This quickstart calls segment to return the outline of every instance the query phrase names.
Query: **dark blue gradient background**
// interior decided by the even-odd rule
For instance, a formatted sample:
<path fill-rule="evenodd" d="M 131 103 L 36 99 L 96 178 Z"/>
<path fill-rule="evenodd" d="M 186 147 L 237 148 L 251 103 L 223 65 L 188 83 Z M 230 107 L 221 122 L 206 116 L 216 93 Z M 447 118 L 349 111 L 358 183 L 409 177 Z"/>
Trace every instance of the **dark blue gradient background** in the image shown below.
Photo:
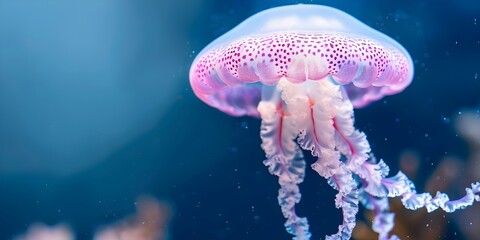
<path fill-rule="evenodd" d="M 480 94 L 480 2 L 475 0 L 450 1 L 432 0 L 398 1 L 354 0 L 334 1 L 245 0 L 237 1 L 209 0 L 141 0 L 137 1 L 117 0 L 52 1 L 48 0 L 0 0 L 0 239 L 8 239 L 24 231 L 32 222 L 69 223 L 81 239 L 90 239 L 98 226 L 115 221 L 134 211 L 135 198 L 141 194 L 149 194 L 171 203 L 174 209 L 171 230 L 172 239 L 191 240 L 290 239 L 283 227 L 284 220 L 276 201 L 278 184 L 263 165 L 264 155 L 260 147 L 259 120 L 247 118 L 233 118 L 207 106 L 196 98 L 189 87 L 188 71 L 195 54 L 211 41 L 254 13 L 275 6 L 298 3 L 318 3 L 341 9 L 399 41 L 410 53 L 415 63 L 415 77 L 411 86 L 399 95 L 388 97 L 356 112 L 356 126 L 366 133 L 376 156 L 385 160 L 395 172 L 398 168 L 398 155 L 407 148 L 417 149 L 422 154 L 422 168 L 427 174 L 445 154 L 454 153 L 464 157 L 467 153 L 465 143 L 455 135 L 450 119 L 465 107 L 478 107 Z M 316 238 L 335 232 L 341 215 L 334 207 L 334 193 L 323 179 L 310 170 L 302 187 L 303 199 L 299 211 L 309 217 Z M 438 239 L 463 239 L 452 223 L 447 234 Z M 423 188 L 422 178 L 417 187 Z"/>

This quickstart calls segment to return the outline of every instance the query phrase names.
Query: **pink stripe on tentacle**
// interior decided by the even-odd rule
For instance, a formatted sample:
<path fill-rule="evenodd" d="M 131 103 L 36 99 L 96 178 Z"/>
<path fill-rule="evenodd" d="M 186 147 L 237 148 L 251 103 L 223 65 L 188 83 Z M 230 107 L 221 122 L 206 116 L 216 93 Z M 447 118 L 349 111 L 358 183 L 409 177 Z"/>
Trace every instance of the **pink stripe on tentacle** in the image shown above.
<path fill-rule="evenodd" d="M 299 145 L 306 150 L 310 150 L 314 156 L 318 156 L 317 162 L 312 164 L 312 168 L 317 171 L 320 175 L 328 179 L 328 183 L 335 189 L 339 191 L 336 198 L 336 204 L 337 208 L 342 208 L 343 217 L 343 221 L 336 234 L 326 237 L 326 239 L 349 239 L 355 225 L 355 217 L 358 211 L 358 194 L 355 181 L 351 173 L 340 160 L 340 156 L 339 152 L 335 150 L 334 139 L 333 117 L 334 107 L 331 102 L 335 99 L 341 96 L 340 89 L 332 83 L 326 81 L 324 82 L 319 82 L 296 84 L 285 82 L 278 83 L 284 88 L 282 95 L 283 102 L 286 102 L 286 108 L 292 116 L 295 116 L 294 127 L 297 129 L 301 129 L 302 133 L 298 139 Z"/>
<path fill-rule="evenodd" d="M 394 224 L 393 222 L 394 214 L 388 212 L 389 208 L 387 196 L 398 196 L 402 193 L 397 191 L 397 186 L 404 187 L 406 182 L 402 181 L 397 181 L 388 188 L 385 187 L 384 183 L 390 180 L 385 178 L 388 174 L 389 169 L 387 165 L 382 161 L 375 163 L 375 159 L 371 159 L 372 162 L 367 161 L 370 148 L 368 143 L 364 134 L 355 129 L 353 125 L 353 106 L 347 101 L 342 101 L 337 108 L 334 122 L 334 126 L 336 134 L 336 143 L 337 147 L 347 159 L 347 167 L 362 179 L 362 185 L 360 188 L 360 199 L 363 205 L 374 211 L 374 220 L 372 226 L 373 230 L 379 234 L 379 240 L 394 240 L 399 238 L 394 235 L 389 238 L 389 233 L 392 229 Z"/>
<path fill-rule="evenodd" d="M 282 108 L 282 101 L 261 101 L 257 109 L 261 114 L 262 122 L 261 131 L 262 147 L 266 154 L 267 159 L 263 163 L 268 167 L 270 174 L 278 176 L 280 187 L 278 198 L 279 205 L 281 206 L 282 212 L 286 220 L 285 226 L 288 232 L 296 237 L 293 239 L 304 240 L 309 240 L 311 236 L 308 223 L 306 218 L 298 217 L 295 211 L 295 205 L 300 202 L 301 196 L 298 186 L 299 183 L 303 182 L 306 164 L 301 151 L 293 140 L 300 134 L 296 129 L 292 127 L 292 117 L 286 116 Z"/>

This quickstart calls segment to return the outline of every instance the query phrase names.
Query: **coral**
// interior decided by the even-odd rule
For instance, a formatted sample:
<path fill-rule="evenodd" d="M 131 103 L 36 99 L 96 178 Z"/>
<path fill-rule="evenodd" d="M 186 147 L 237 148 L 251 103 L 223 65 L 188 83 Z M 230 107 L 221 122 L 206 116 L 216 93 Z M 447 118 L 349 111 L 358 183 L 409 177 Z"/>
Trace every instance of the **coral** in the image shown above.
<path fill-rule="evenodd" d="M 464 163 L 465 174 L 463 178 L 459 178 L 459 185 L 473 179 L 480 179 L 480 110 L 469 110 L 467 111 L 462 111 L 460 115 L 456 118 L 455 127 L 457 132 L 467 143 L 469 147 L 469 155 Z M 460 211 L 454 215 L 455 223 L 466 239 L 473 240 L 479 239 L 480 235 L 480 228 L 472 224 L 480 222 L 480 205 L 475 205 L 467 211 Z"/>
<path fill-rule="evenodd" d="M 169 207 L 165 204 L 161 203 L 150 197 L 140 197 L 137 202 L 137 210 L 136 214 L 121 220 L 120 221 L 101 230 L 95 236 L 94 240 L 167 240 L 167 226 L 172 213 Z"/>
<path fill-rule="evenodd" d="M 54 226 L 50 227 L 44 224 L 40 223 L 35 223 L 30 226 L 27 231 L 24 235 L 15 237 L 14 240 L 74 240 L 74 235 L 69 227 L 65 225 L 61 224 Z"/>
<path fill-rule="evenodd" d="M 101 228 L 95 235 L 94 240 L 168 240 L 168 224 L 172 214 L 171 208 L 165 203 L 159 201 L 151 197 L 143 196 L 138 199 L 136 204 L 137 208 L 137 212 L 131 216 L 125 218 L 113 224 Z M 24 235 L 14 238 L 14 240 L 75 240 L 73 231 L 65 225 L 61 224 L 51 227 L 40 223 L 32 224 Z"/>

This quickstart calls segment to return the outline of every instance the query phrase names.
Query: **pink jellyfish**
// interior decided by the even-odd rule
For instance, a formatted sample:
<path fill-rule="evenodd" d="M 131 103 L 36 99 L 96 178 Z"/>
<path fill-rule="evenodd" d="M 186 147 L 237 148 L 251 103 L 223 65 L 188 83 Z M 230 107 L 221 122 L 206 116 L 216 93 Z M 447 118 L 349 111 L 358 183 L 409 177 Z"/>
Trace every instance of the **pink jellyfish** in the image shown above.
<path fill-rule="evenodd" d="M 310 151 L 317 161 L 310 166 L 320 175 L 327 179 L 329 184 L 338 191 L 335 201 L 336 207 L 342 209 L 343 221 L 337 233 L 325 239 L 349 239 L 356 222 L 359 202 L 367 208 L 374 211 L 373 230 L 379 233 L 379 239 L 399 239 L 389 234 L 394 224 L 394 214 L 389 212 L 388 197 L 401 197 L 404 207 L 413 210 L 424 207 L 430 212 L 438 208 L 450 212 L 472 205 L 474 201 L 480 201 L 480 183 L 472 184 L 471 188 L 466 188 L 466 195 L 458 200 L 450 201 L 446 194 L 438 193 L 434 197 L 427 193 L 417 193 L 412 182 L 401 172 L 388 178 L 389 168 L 385 162 L 376 160 L 371 153 L 365 134 L 354 128 L 353 108 L 364 106 L 385 96 L 399 93 L 411 83 L 413 75 L 412 61 L 407 51 L 397 42 L 385 35 L 365 25 L 348 14 L 330 7 L 315 5 L 294 5 L 270 9 L 254 15 L 204 48 L 195 59 L 190 69 L 190 84 L 196 96 L 209 105 L 234 116 L 247 115 L 262 118 L 261 131 L 262 146 L 267 158 L 264 162 L 270 173 L 278 177 L 280 186 L 278 201 L 286 221 L 285 228 L 298 240 L 310 239 L 311 235 L 307 219 L 296 214 L 295 207 L 301 197 L 298 186 L 304 179 L 306 163 L 301 149 Z"/>

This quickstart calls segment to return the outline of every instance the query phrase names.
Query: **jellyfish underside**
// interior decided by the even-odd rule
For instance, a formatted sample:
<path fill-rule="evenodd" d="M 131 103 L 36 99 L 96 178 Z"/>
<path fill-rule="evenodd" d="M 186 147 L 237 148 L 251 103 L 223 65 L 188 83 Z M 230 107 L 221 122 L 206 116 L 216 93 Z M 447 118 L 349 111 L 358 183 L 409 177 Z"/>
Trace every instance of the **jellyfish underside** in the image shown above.
<path fill-rule="evenodd" d="M 470 205 L 475 201 L 480 201 L 480 183 L 472 184 L 472 188 L 466 188 L 466 195 L 458 200 L 450 201 L 447 195 L 439 192 L 433 197 L 427 193 L 416 193 L 414 184 L 401 172 L 387 178 L 389 167 L 381 160 L 377 161 L 370 152 L 370 147 L 365 135 L 354 128 L 353 107 L 345 91 L 334 81 L 327 77 L 319 81 L 308 80 L 301 83 L 293 83 L 283 78 L 275 85 L 270 86 L 266 85 L 262 86 L 262 96 L 257 108 L 262 120 L 261 131 L 262 146 L 268 158 L 264 162 L 271 174 L 278 176 L 280 186 L 278 201 L 286 221 L 285 226 L 288 232 L 297 240 L 311 239 L 307 218 L 296 215 L 295 205 L 300 202 L 301 196 L 298 185 L 304 180 L 306 163 L 301 149 L 310 151 L 317 161 L 310 166 L 321 176 L 327 179 L 329 185 L 338 191 L 335 201 L 336 207 L 342 209 L 343 221 L 337 233 L 325 239 L 350 239 L 356 220 L 356 216 L 360 203 L 368 209 L 373 210 L 374 216 L 372 227 L 379 235 L 379 239 L 399 239 L 389 234 L 394 225 L 394 214 L 389 212 L 388 197 L 402 197 L 402 202 L 405 207 L 413 210 L 424 207 L 430 212 L 440 208 L 447 212 L 452 212 Z"/>

